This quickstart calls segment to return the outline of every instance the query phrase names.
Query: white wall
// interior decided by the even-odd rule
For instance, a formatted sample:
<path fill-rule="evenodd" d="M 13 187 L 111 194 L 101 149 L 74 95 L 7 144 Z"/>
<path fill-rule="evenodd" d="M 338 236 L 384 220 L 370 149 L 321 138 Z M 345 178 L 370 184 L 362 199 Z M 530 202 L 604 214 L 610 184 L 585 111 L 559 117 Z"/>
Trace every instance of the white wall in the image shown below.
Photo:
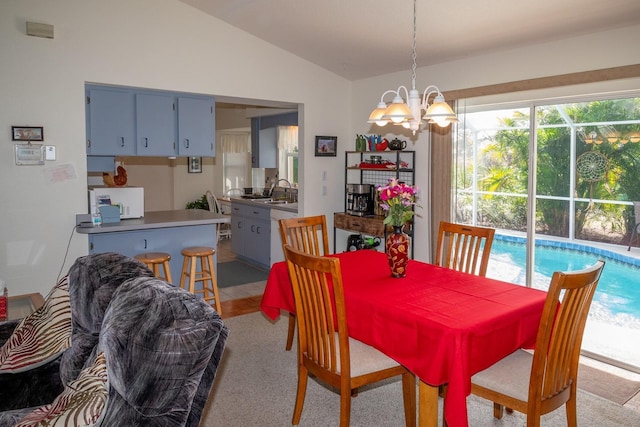
<path fill-rule="evenodd" d="M 322 169 L 339 169 L 340 159 L 324 159 L 320 162 L 313 158 L 314 135 L 330 134 L 346 140 L 349 127 L 350 84 L 345 80 L 244 33 L 176 0 L 55 0 L 1 0 L 0 5 L 0 100 L 0 189 L 2 207 L 0 211 L 0 277 L 6 280 L 11 295 L 33 292 L 48 293 L 60 270 L 66 272 L 74 259 L 88 252 L 86 235 L 73 234 L 64 266 L 66 248 L 75 224 L 75 213 L 87 212 L 84 86 L 87 82 L 112 84 L 303 104 L 303 179 L 306 184 L 319 188 Z M 42 166 L 15 166 L 10 131 L 12 125 L 44 126 L 45 143 L 57 146 L 57 160 Z M 327 197 L 302 197 L 303 212 L 331 212 L 342 208 L 341 196 L 333 200 L 342 188 L 332 188 Z M 25 35 L 26 20 L 54 25 L 55 39 L 44 39 Z M 57 167 L 65 167 L 74 175 L 49 175 Z M 330 175 L 336 187 L 340 178 Z"/>
<path fill-rule="evenodd" d="M 89 82 L 132 86 L 301 104 L 302 195 L 300 200 L 303 214 L 327 213 L 331 227 L 332 212 L 343 210 L 344 150 L 353 149 L 355 133 L 385 133 L 366 124 L 366 119 L 384 90 L 410 83 L 410 63 L 405 72 L 350 83 L 175 0 L 1 0 L 0 5 L 0 100 L 0 196 L 0 277 L 6 280 L 11 293 L 48 292 L 60 270 L 66 271 L 75 258 L 88 253 L 85 235 L 73 235 L 64 267 L 65 251 L 75 223 L 75 214 L 87 211 L 86 191 L 84 85 Z M 446 90 L 623 65 L 640 63 L 640 51 L 635 45 L 640 36 L 640 25 L 619 30 L 457 61 L 417 70 L 419 90 L 434 82 Z M 10 131 L 12 125 L 44 126 L 45 143 L 57 146 L 57 160 L 42 166 L 15 166 Z M 417 184 L 428 192 L 428 153 L 425 134 L 414 138 L 405 134 L 410 149 L 417 149 Z M 315 135 L 338 135 L 338 157 L 313 157 Z M 54 40 L 25 36 L 25 21 L 55 25 Z M 426 217 L 418 218 L 416 258 L 427 259 L 426 238 Z M 604 88 L 640 88 L 637 80 L 605 84 Z M 320 197 L 322 184 L 328 187 L 327 197 Z M 322 182 L 322 171 L 328 171 L 326 184 Z"/>
<path fill-rule="evenodd" d="M 563 40 L 559 42 L 539 44 L 520 49 L 497 52 L 490 55 L 475 57 L 418 69 L 416 83 L 418 90 L 424 90 L 428 85 L 435 84 L 442 91 L 455 90 L 577 72 L 635 64 L 640 64 L 640 51 L 637 47 L 637 42 L 640 38 L 640 25 Z M 353 83 L 352 134 L 382 134 L 390 138 L 399 128 L 388 126 L 382 128 L 366 123 L 368 116 L 379 101 L 382 93 L 389 89 L 396 89 L 401 85 L 411 85 L 410 62 L 406 71 L 358 81 Z M 429 206 L 429 143 L 426 133 L 418 133 L 415 137 L 405 131 L 401 139 L 407 139 L 409 149 L 415 149 L 417 158 L 416 183 L 423 191 L 422 204 L 424 208 L 422 217 L 416 219 L 415 259 L 429 260 L 429 237 L 427 233 L 429 218 L 427 214 Z M 480 100 L 468 100 L 472 103 L 502 102 L 517 100 L 529 100 L 551 97 L 640 89 L 640 78 L 540 91 L 515 93 L 490 97 Z"/>

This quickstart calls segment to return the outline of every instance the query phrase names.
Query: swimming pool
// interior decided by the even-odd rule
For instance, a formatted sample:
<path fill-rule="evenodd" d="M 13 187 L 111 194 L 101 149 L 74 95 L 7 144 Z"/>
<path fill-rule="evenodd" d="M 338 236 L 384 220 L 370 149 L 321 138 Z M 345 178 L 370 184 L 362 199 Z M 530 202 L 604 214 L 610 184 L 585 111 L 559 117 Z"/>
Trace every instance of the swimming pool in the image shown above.
<path fill-rule="evenodd" d="M 589 316 L 611 324 L 640 330 L 640 259 L 626 256 L 600 248 L 578 244 L 571 242 L 537 239 L 534 270 L 534 288 L 547 289 L 553 272 L 578 270 L 594 264 L 599 258 L 607 262 L 599 283 Z M 503 235 L 496 235 L 492 246 L 487 276 L 524 285 L 526 278 L 525 263 L 526 255 L 525 238 Z"/>

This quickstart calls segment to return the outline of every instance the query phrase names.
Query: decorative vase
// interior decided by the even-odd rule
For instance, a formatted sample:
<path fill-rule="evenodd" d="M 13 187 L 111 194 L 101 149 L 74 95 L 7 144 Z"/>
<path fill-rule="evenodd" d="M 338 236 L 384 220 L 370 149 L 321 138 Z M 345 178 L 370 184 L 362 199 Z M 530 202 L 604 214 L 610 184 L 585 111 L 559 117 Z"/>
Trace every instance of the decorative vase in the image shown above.
<path fill-rule="evenodd" d="M 393 233 L 388 235 L 385 244 L 385 248 L 391 272 L 391 276 L 395 278 L 403 278 L 406 274 L 406 268 L 408 263 L 409 257 L 408 255 L 410 242 L 408 236 L 403 231 L 403 226 L 393 226 Z"/>

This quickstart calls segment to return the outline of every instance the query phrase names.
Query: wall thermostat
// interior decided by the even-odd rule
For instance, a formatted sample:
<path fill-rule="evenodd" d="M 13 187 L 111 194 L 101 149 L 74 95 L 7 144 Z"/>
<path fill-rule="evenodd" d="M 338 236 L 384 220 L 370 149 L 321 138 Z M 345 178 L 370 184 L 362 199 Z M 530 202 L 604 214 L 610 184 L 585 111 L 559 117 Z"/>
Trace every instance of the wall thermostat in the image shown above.
<path fill-rule="evenodd" d="M 44 145 L 40 144 L 15 144 L 15 159 L 16 165 L 44 165 L 45 161 L 45 152 Z"/>

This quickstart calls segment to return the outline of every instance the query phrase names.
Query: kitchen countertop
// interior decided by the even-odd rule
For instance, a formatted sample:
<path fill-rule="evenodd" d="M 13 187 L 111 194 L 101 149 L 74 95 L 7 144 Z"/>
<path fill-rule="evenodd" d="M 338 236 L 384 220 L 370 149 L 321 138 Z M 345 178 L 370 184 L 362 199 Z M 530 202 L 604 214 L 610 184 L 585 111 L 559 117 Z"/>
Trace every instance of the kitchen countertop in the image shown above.
<path fill-rule="evenodd" d="M 267 208 L 297 213 L 298 209 L 298 202 L 292 203 L 287 202 L 285 203 L 278 203 L 268 202 L 269 199 L 262 198 L 256 199 L 247 199 L 239 197 L 231 197 L 229 200 L 234 203 L 239 203 L 247 205 L 256 206 L 261 206 Z"/>
<path fill-rule="evenodd" d="M 130 219 L 124 219 L 116 223 L 108 223 L 95 227 L 77 227 L 77 232 L 83 234 L 93 234 L 139 230 L 186 226 L 214 224 L 223 223 L 229 223 L 230 219 L 229 215 L 221 215 L 209 211 L 198 209 L 185 209 L 181 210 L 146 212 L 144 218 Z"/>

